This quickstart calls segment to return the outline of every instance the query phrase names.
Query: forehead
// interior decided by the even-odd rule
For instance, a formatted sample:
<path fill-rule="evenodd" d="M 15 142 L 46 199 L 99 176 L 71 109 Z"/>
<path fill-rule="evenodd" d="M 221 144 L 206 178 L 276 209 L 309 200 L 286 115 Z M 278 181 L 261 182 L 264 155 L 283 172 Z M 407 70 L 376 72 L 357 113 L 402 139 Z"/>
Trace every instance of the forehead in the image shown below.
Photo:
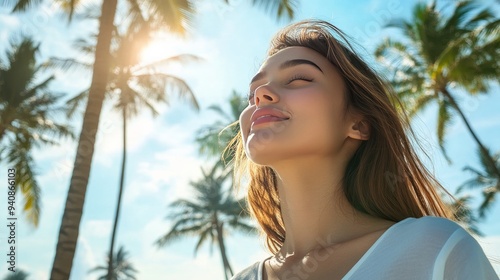
<path fill-rule="evenodd" d="M 325 68 L 330 69 L 334 66 L 323 56 L 319 53 L 311 49 L 306 47 L 296 46 L 291 46 L 293 47 L 288 47 L 281 50 L 266 59 L 260 68 L 259 72 L 263 71 L 266 69 L 276 67 L 286 61 L 294 59 L 304 59 L 309 60 L 315 63 L 323 69 Z"/>

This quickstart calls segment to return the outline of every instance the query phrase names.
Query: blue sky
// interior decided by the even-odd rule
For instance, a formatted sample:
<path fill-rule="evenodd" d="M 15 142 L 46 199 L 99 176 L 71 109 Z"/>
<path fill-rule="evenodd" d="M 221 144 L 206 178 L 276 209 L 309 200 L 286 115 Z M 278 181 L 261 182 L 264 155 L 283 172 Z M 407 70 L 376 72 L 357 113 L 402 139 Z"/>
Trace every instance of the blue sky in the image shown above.
<path fill-rule="evenodd" d="M 154 241 L 169 229 L 170 223 L 164 219 L 167 213 L 167 205 L 176 199 L 190 197 L 189 182 L 201 177 L 200 167 L 210 166 L 211 161 L 199 156 L 194 141 L 196 131 L 201 127 L 214 121 L 217 116 L 205 108 L 213 104 L 224 104 L 233 89 L 244 95 L 249 81 L 264 58 L 269 41 L 273 34 L 288 22 L 278 22 L 260 9 L 252 7 L 244 0 L 233 0 L 229 6 L 217 1 L 196 1 L 199 12 L 195 19 L 194 31 L 185 41 L 165 34 L 150 51 L 164 57 L 188 52 L 203 57 L 203 61 L 173 67 L 168 70 L 185 79 L 195 92 L 202 110 L 196 113 L 183 101 L 173 97 L 169 107 L 157 106 L 162 115 L 154 119 L 147 113 L 130 122 L 128 138 L 129 149 L 126 184 L 117 244 L 124 245 L 139 272 L 138 279 L 222 279 L 221 261 L 215 246 L 212 255 L 207 246 L 202 247 L 195 258 L 193 252 L 197 239 L 189 238 L 160 249 L 153 246 Z M 71 280 L 95 279 L 97 274 L 86 274 L 89 269 L 103 262 L 109 246 L 109 238 L 116 199 L 121 159 L 121 122 L 118 115 L 106 104 L 102 114 L 74 264 Z M 18 265 L 29 272 L 32 279 L 47 279 L 50 272 L 76 148 L 76 142 L 62 141 L 61 145 L 34 151 L 42 193 L 43 212 L 37 230 L 20 220 L 18 231 Z M 374 47 L 385 35 L 398 35 L 382 28 L 391 17 L 408 17 L 412 6 L 419 1 L 388 0 L 340 1 L 316 1 L 301 2 L 296 19 L 318 18 L 330 21 L 350 35 L 365 49 L 363 53 L 371 63 L 375 62 L 370 56 Z M 42 43 L 41 50 L 42 56 L 81 56 L 72 49 L 71 40 L 94 31 L 96 26 L 92 21 L 77 22 L 67 25 L 57 7 L 46 3 L 27 15 L 9 15 L 7 8 L 0 8 L 0 50 L 2 55 L 9 39 L 15 34 L 31 34 Z M 446 146 L 454 164 L 448 165 L 439 151 L 434 131 L 436 108 L 431 106 L 414 121 L 414 126 L 432 160 L 428 166 L 451 192 L 470 176 L 460 170 L 467 165 L 477 166 L 476 146 L 458 117 L 449 128 Z M 471 98 L 457 90 L 462 106 L 481 139 L 493 150 L 500 151 L 500 133 L 499 90 L 496 86 L 487 97 Z M 236 234 L 227 238 L 228 254 L 233 267 L 237 271 L 267 256 L 261 238 Z M 488 219 L 479 226 L 487 236 L 479 240 L 488 254 L 500 258 L 500 202 L 496 204 Z M 71 96 L 88 87 L 91 77 L 86 73 L 57 71 L 53 89 Z M 0 251 L 6 252 L 6 229 L 0 228 Z M 79 134 L 81 117 L 69 120 Z M 7 166 L 1 165 L 2 178 L 7 178 Z M 5 274 L 7 266 L 2 262 L 0 276 Z M 0 208 L 7 202 L 1 195 Z"/>

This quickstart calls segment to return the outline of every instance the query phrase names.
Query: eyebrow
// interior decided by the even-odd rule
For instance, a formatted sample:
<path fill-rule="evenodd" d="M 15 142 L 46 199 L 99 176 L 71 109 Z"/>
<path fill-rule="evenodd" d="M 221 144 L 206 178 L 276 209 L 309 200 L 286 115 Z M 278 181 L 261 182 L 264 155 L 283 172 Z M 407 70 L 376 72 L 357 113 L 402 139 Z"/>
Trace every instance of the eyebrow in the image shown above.
<path fill-rule="evenodd" d="M 292 59 L 294 60 L 290 60 L 286 61 L 279 66 L 280 71 L 281 70 L 303 64 L 310 65 L 316 68 L 323 73 L 325 73 L 323 71 L 318 65 L 313 62 L 309 60 L 303 59 Z M 252 79 L 250 83 L 251 84 L 256 81 L 262 78 L 265 74 L 265 72 L 258 72 Z"/>

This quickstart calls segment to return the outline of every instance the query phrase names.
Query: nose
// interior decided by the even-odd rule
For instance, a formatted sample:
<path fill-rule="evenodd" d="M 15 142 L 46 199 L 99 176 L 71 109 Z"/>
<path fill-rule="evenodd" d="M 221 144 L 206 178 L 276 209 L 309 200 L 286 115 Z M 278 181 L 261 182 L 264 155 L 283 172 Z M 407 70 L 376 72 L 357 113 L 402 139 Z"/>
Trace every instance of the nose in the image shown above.
<path fill-rule="evenodd" d="M 256 106 L 258 107 L 262 105 L 271 103 L 275 103 L 279 101 L 279 97 L 278 94 L 274 93 L 272 89 L 271 90 L 270 85 L 263 85 L 259 87 L 255 90 L 255 92 L 254 101 Z"/>

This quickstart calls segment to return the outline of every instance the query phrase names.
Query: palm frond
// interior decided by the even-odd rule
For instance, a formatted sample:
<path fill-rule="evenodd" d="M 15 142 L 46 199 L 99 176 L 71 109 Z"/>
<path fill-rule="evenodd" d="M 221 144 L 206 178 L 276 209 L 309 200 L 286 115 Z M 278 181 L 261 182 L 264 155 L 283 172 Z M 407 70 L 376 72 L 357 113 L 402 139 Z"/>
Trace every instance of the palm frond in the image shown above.
<path fill-rule="evenodd" d="M 461 193 L 465 188 L 470 189 L 472 189 L 482 187 L 489 184 L 491 180 L 487 175 L 476 169 L 469 166 L 463 167 L 463 171 L 468 171 L 474 174 L 476 176 L 475 177 L 469 180 L 468 180 L 462 184 L 457 188 L 457 193 Z"/>
<path fill-rule="evenodd" d="M 72 118 L 76 112 L 79 107 L 87 101 L 89 92 L 89 89 L 85 89 L 85 90 L 77 94 L 73 97 L 70 99 L 66 101 L 67 107 L 68 105 L 66 117 L 71 118 Z"/>
<path fill-rule="evenodd" d="M 159 79 L 164 81 L 167 87 L 165 91 L 168 95 L 172 91 L 176 92 L 182 98 L 188 100 L 188 102 L 194 109 L 199 110 L 199 105 L 195 95 L 189 85 L 182 79 L 178 77 L 171 75 L 163 73 L 154 73 L 147 76 Z M 137 78 L 144 77 L 144 75 L 138 75 Z"/>
<path fill-rule="evenodd" d="M 225 112 L 223 110 L 218 104 L 215 104 L 211 105 L 206 109 L 211 110 L 217 113 L 221 116 L 226 119 L 231 119 L 231 117 Z"/>
<path fill-rule="evenodd" d="M 295 0 L 252 0 L 252 4 L 257 6 L 261 6 L 264 10 L 272 14 L 276 14 L 278 20 L 283 18 L 292 19 L 294 18 L 296 9 L 297 9 L 299 2 Z"/>
<path fill-rule="evenodd" d="M 238 231 L 238 232 L 253 236 L 257 234 L 258 233 L 258 229 L 254 226 L 248 224 L 238 220 L 230 220 L 226 223 L 233 229 Z"/>
<path fill-rule="evenodd" d="M 174 33 L 184 36 L 189 28 L 192 26 L 194 17 L 195 9 L 192 2 L 187 0 L 166 0 L 162 1 L 149 1 L 145 4 L 147 12 L 153 17 L 161 21 Z"/>
<path fill-rule="evenodd" d="M 189 235 L 191 236 L 195 236 L 204 231 L 207 225 L 198 224 L 196 225 L 195 225 L 178 229 L 177 229 L 175 225 L 169 232 L 157 240 L 155 243 L 157 246 L 162 247 L 172 242 Z M 212 225 L 208 225 L 210 227 Z"/>
<path fill-rule="evenodd" d="M 164 58 L 150 63 L 145 65 L 139 65 L 133 68 L 133 72 L 139 73 L 144 72 L 149 73 L 153 73 L 158 72 L 158 68 L 167 67 L 172 64 L 176 63 L 180 63 L 199 62 L 203 60 L 201 57 L 195 55 L 189 54 L 180 54 L 173 56 Z"/>
<path fill-rule="evenodd" d="M 97 41 L 97 37 L 94 33 L 90 38 L 77 38 L 73 43 L 74 48 L 78 50 L 81 54 L 88 55 L 95 53 L 95 45 Z"/>
<path fill-rule="evenodd" d="M 199 239 L 195 247 L 194 252 L 194 256 L 196 256 L 196 254 L 204 243 L 210 238 L 211 244 L 214 244 L 216 239 L 215 238 L 212 227 L 208 227 L 203 231 L 201 233 Z"/>
<path fill-rule="evenodd" d="M 410 105 L 406 107 L 408 110 L 408 116 L 410 119 L 414 117 L 417 113 L 425 109 L 431 102 L 436 100 L 436 96 L 434 95 L 425 94 L 423 95 L 418 96 L 413 100 L 412 100 L 411 104 L 405 103 L 405 105 Z"/>
<path fill-rule="evenodd" d="M 134 97 L 139 101 L 136 103 L 136 107 L 141 107 L 143 106 L 149 110 L 154 118 L 155 117 L 159 115 L 159 113 L 156 109 L 152 102 L 145 96 L 141 92 L 133 90 L 132 90 Z"/>
<path fill-rule="evenodd" d="M 464 196 L 459 198 L 454 202 L 450 205 L 455 217 L 459 223 L 463 225 L 465 229 L 474 234 L 481 236 L 483 235 L 478 228 L 478 219 L 469 205 L 471 197 L 469 196 Z"/>
<path fill-rule="evenodd" d="M 194 250 L 195 254 L 207 241 L 211 241 L 210 251 L 214 243 L 218 243 L 220 238 L 225 238 L 223 227 L 248 232 L 252 231 L 254 228 L 245 222 L 249 217 L 248 213 L 244 212 L 241 205 L 245 203 L 244 200 L 236 200 L 224 185 L 229 178 L 231 170 L 225 167 L 217 161 L 209 170 L 201 169 L 203 176 L 200 180 L 189 182 L 193 189 L 194 196 L 194 200 L 181 199 L 177 200 L 170 204 L 169 208 L 171 210 L 167 217 L 173 224 L 168 232 L 157 240 L 155 244 L 160 247 L 170 243 L 183 237 L 192 236 L 197 237 L 197 242 Z"/>
<path fill-rule="evenodd" d="M 129 8 L 128 9 L 129 13 L 127 15 L 130 19 L 131 25 L 141 25 L 145 23 L 146 19 L 144 18 L 142 10 L 140 5 L 138 1 L 136 0 L 127 0 Z"/>
<path fill-rule="evenodd" d="M 500 179 L 495 171 L 493 165 L 492 167 L 487 159 L 489 155 L 484 154 L 481 149 L 478 149 L 477 153 L 480 160 L 481 170 L 468 166 L 464 167 L 463 171 L 468 171 L 472 173 L 474 177 L 468 180 L 458 187 L 457 192 L 461 192 L 464 188 L 473 189 L 481 188 L 482 192 L 483 200 L 478 210 L 480 218 L 484 218 L 486 214 L 491 208 L 496 199 L 496 195 L 500 192 Z M 497 169 L 500 165 L 500 152 L 492 156 L 492 158 L 497 165 Z M 487 149 L 487 154 L 491 153 Z"/>
<path fill-rule="evenodd" d="M 461 1 L 456 4 L 455 8 L 450 17 L 445 20 L 442 28 L 445 30 L 455 30 L 460 27 L 467 28 L 471 28 L 464 24 L 469 23 L 467 20 L 470 16 L 471 13 L 479 7 L 477 4 L 469 1 Z M 476 16 L 483 14 L 479 12 Z M 482 18 L 482 16 L 478 18 Z"/>
<path fill-rule="evenodd" d="M 479 207 L 479 217 L 484 219 L 488 211 L 490 211 L 495 201 L 496 195 L 500 190 L 500 185 L 497 185 L 496 188 L 494 187 L 487 188 L 483 190 L 482 195 L 483 193 L 483 200 L 480 206 Z"/>
<path fill-rule="evenodd" d="M 241 113 L 247 105 L 247 102 L 242 100 L 237 92 L 233 91 L 229 97 L 230 111 L 226 113 L 219 104 L 213 104 L 207 108 L 217 113 L 221 118 L 213 123 L 199 129 L 196 133 L 196 137 L 195 141 L 199 144 L 199 153 L 210 157 L 215 156 L 220 157 L 224 148 L 228 145 L 231 140 L 238 134 L 239 128 L 238 120 Z M 227 161 L 232 160 L 229 157 Z"/>
<path fill-rule="evenodd" d="M 437 103 L 439 104 L 438 115 L 437 133 L 438 141 L 439 146 L 444 156 L 449 163 L 451 163 L 451 160 L 447 154 L 446 150 L 444 146 L 444 138 L 446 131 L 447 126 L 451 123 L 452 116 L 450 112 L 450 103 L 444 100 L 441 100 Z"/>
<path fill-rule="evenodd" d="M 33 164 L 34 161 L 30 153 L 33 139 L 28 135 L 20 135 L 18 134 L 15 141 L 5 148 L 1 153 L 6 153 L 5 158 L 8 163 L 16 169 L 16 189 L 21 191 L 24 199 L 23 211 L 28 221 L 36 227 L 38 225 L 41 209 L 41 202 L 40 198 L 41 190 L 36 179 L 36 173 Z"/>
<path fill-rule="evenodd" d="M 11 2 L 15 2 L 15 4 L 12 10 L 12 12 L 23 12 L 27 10 L 28 10 L 34 6 L 38 5 L 44 0 L 15 0 L 17 1 L 12 0 L 8 0 L 3 2 L 7 2 L 8 5 L 10 1 Z"/>
<path fill-rule="evenodd" d="M 65 59 L 55 57 L 51 57 L 48 62 L 46 62 L 43 66 L 46 68 L 53 68 L 60 69 L 64 71 L 73 70 L 83 70 L 85 73 L 89 74 L 92 72 L 93 68 L 93 64 L 89 63 L 85 63 L 77 60 L 73 58 L 69 58 Z"/>
<path fill-rule="evenodd" d="M 132 280 L 136 279 L 135 275 L 138 271 L 129 260 L 128 256 L 128 252 L 126 252 L 123 246 L 120 246 L 119 250 L 113 254 L 113 259 L 111 267 L 111 279 L 117 280 L 119 279 L 128 280 Z M 108 268 L 110 263 L 109 254 L 108 252 L 106 255 L 106 266 L 100 265 L 88 270 L 87 274 L 90 273 L 102 271 L 105 275 L 101 275 L 98 279 L 106 280 L 108 275 Z"/>
<path fill-rule="evenodd" d="M 32 225 L 37 226 L 41 209 L 40 194 L 41 190 L 36 180 L 35 164 L 31 155 L 32 149 L 48 144 L 53 145 L 58 143 L 57 138 L 67 137 L 75 138 L 70 126 L 65 124 L 53 121 L 54 117 L 64 112 L 64 108 L 58 105 L 64 95 L 52 92 L 49 87 L 55 76 L 50 75 L 42 79 L 37 79 L 37 75 L 45 68 L 42 64 L 37 63 L 36 56 L 39 50 L 39 45 L 29 38 L 24 38 L 19 42 L 14 42 L 11 50 L 7 51 L 8 63 L 2 63 L 0 82 L 0 101 L 2 105 L 2 115 L 1 119 L 3 128 L 2 135 L 3 146 L 0 152 L 0 159 L 17 169 L 19 178 L 16 185 L 24 199 L 23 209 L 27 219 Z"/>

